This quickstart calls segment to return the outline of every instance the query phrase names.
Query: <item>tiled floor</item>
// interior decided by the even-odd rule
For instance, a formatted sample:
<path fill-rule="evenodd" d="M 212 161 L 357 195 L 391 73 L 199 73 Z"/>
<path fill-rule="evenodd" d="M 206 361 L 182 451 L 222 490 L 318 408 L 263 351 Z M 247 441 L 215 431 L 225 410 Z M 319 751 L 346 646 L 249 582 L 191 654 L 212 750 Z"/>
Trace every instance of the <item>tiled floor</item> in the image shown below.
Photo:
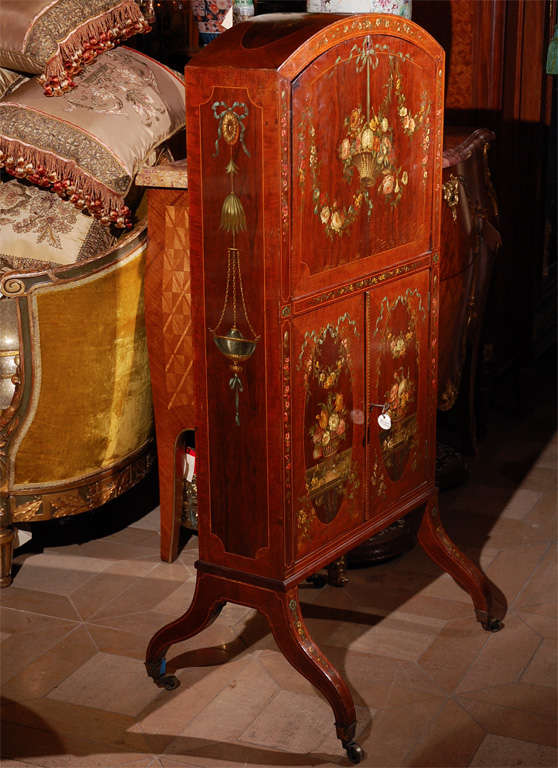
<path fill-rule="evenodd" d="M 147 678 L 142 661 L 148 639 L 155 630 L 184 611 L 193 593 L 196 538 L 191 538 L 174 565 L 162 564 L 158 557 L 158 523 L 156 510 L 118 531 L 108 526 L 92 540 L 72 544 L 71 523 L 56 529 L 65 546 L 45 545 L 42 552 L 22 551 L 15 560 L 20 567 L 12 586 L 2 592 L 2 766 L 170 768 L 256 766 L 334 766 L 349 764 L 334 735 L 332 712 L 323 699 L 280 655 L 263 621 L 249 610 L 231 604 L 205 633 L 170 650 L 169 667 L 182 682 L 174 692 L 160 690 Z M 303 589 L 303 610 L 313 637 L 350 683 L 359 718 L 359 739 L 366 752 L 364 766 L 524 766 L 556 766 L 556 459 L 558 443 L 552 409 L 539 408 L 524 418 L 496 417 L 472 469 L 471 483 L 441 496 L 443 516 L 451 537 L 481 564 L 506 595 L 510 606 L 503 632 L 487 634 L 475 620 L 469 598 L 417 548 L 397 560 L 351 573 L 348 588 Z"/>

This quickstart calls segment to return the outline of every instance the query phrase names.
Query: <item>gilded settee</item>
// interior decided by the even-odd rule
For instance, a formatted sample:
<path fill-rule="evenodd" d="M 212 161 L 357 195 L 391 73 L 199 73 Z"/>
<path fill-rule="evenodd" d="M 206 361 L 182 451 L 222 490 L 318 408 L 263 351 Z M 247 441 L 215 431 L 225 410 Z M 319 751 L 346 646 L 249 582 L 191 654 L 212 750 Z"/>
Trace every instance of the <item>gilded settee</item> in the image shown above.
<path fill-rule="evenodd" d="M 102 505 L 138 483 L 149 471 L 154 458 L 152 409 L 143 307 L 143 284 L 146 226 L 139 224 L 113 248 L 85 262 L 38 271 L 3 270 L 0 274 L 0 518 L 1 586 L 10 584 L 14 529 L 20 524 L 77 514 Z"/>

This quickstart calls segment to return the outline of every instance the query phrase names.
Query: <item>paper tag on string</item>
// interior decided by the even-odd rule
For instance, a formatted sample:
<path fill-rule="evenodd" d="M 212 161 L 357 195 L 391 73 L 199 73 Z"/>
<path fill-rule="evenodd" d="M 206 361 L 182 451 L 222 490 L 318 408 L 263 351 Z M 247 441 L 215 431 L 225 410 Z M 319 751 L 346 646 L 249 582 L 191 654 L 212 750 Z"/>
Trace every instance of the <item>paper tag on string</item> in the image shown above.
<path fill-rule="evenodd" d="M 384 430 L 389 430 L 391 427 L 391 418 L 387 412 L 380 414 L 377 420 L 380 427 Z"/>

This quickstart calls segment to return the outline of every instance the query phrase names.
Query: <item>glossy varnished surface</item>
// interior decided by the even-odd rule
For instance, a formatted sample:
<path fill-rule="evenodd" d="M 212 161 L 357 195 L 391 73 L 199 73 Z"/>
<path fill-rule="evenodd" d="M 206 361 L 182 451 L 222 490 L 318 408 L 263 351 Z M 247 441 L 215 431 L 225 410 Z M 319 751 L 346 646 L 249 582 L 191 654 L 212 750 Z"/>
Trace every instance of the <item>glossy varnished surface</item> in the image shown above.
<path fill-rule="evenodd" d="M 145 275 L 146 326 L 156 430 L 160 487 L 161 523 L 161 558 L 172 562 L 177 555 L 183 496 L 183 467 L 184 445 L 181 440 L 182 432 L 195 429 L 195 420 L 190 276 L 188 190 L 179 188 L 185 183 L 183 164 L 166 167 L 163 179 L 160 174 L 144 179 L 145 183 L 161 183 L 168 186 L 148 189 L 149 203 L 148 225 L 149 237 Z"/>
<path fill-rule="evenodd" d="M 258 18 L 226 33 L 186 68 L 190 241 L 198 471 L 199 552 L 197 589 L 189 611 L 157 632 L 148 648 L 146 666 L 158 686 L 175 685 L 165 674 L 164 657 L 169 646 L 207 627 L 226 600 L 256 608 L 267 617 L 277 644 L 291 664 L 325 695 L 334 712 L 337 734 L 348 754 L 356 758 L 354 705 L 346 684 L 309 636 L 300 614 L 298 586 L 304 578 L 418 506 L 424 511 L 420 540 L 425 550 L 462 583 L 485 618 L 494 612 L 487 580 L 432 521 L 437 509 L 434 470 L 438 338 L 443 52 L 418 26 L 389 16 L 309 15 Z M 392 422 L 382 431 L 376 418 L 383 412 Z"/>

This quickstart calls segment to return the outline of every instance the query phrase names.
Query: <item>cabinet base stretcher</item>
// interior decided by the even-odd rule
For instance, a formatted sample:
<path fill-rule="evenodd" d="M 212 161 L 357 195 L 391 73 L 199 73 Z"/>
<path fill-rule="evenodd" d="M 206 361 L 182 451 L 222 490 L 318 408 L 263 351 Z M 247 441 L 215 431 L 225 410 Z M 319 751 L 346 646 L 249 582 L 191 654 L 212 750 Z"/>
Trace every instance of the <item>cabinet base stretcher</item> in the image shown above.
<path fill-rule="evenodd" d="M 365 754 L 355 739 L 356 725 L 356 713 L 352 696 L 346 683 L 311 638 L 301 614 L 298 591 L 298 585 L 273 588 L 249 582 L 250 576 L 246 575 L 246 581 L 218 574 L 214 565 L 207 571 L 204 562 L 198 562 L 195 593 L 190 607 L 182 616 L 161 628 L 152 638 L 148 646 L 145 663 L 148 674 L 159 687 L 171 690 L 179 685 L 178 677 L 166 672 L 166 654 L 172 645 L 194 636 L 214 622 L 228 601 L 256 609 L 265 616 L 277 645 L 288 661 L 325 696 L 333 710 L 337 735 L 351 762 L 359 763 Z M 424 510 L 418 536 L 419 543 L 432 560 L 453 577 L 456 582 L 471 596 L 478 620 L 486 631 L 501 630 L 507 602 L 501 592 L 471 560 L 458 549 L 445 532 L 440 521 L 436 498 L 432 498 Z"/>

